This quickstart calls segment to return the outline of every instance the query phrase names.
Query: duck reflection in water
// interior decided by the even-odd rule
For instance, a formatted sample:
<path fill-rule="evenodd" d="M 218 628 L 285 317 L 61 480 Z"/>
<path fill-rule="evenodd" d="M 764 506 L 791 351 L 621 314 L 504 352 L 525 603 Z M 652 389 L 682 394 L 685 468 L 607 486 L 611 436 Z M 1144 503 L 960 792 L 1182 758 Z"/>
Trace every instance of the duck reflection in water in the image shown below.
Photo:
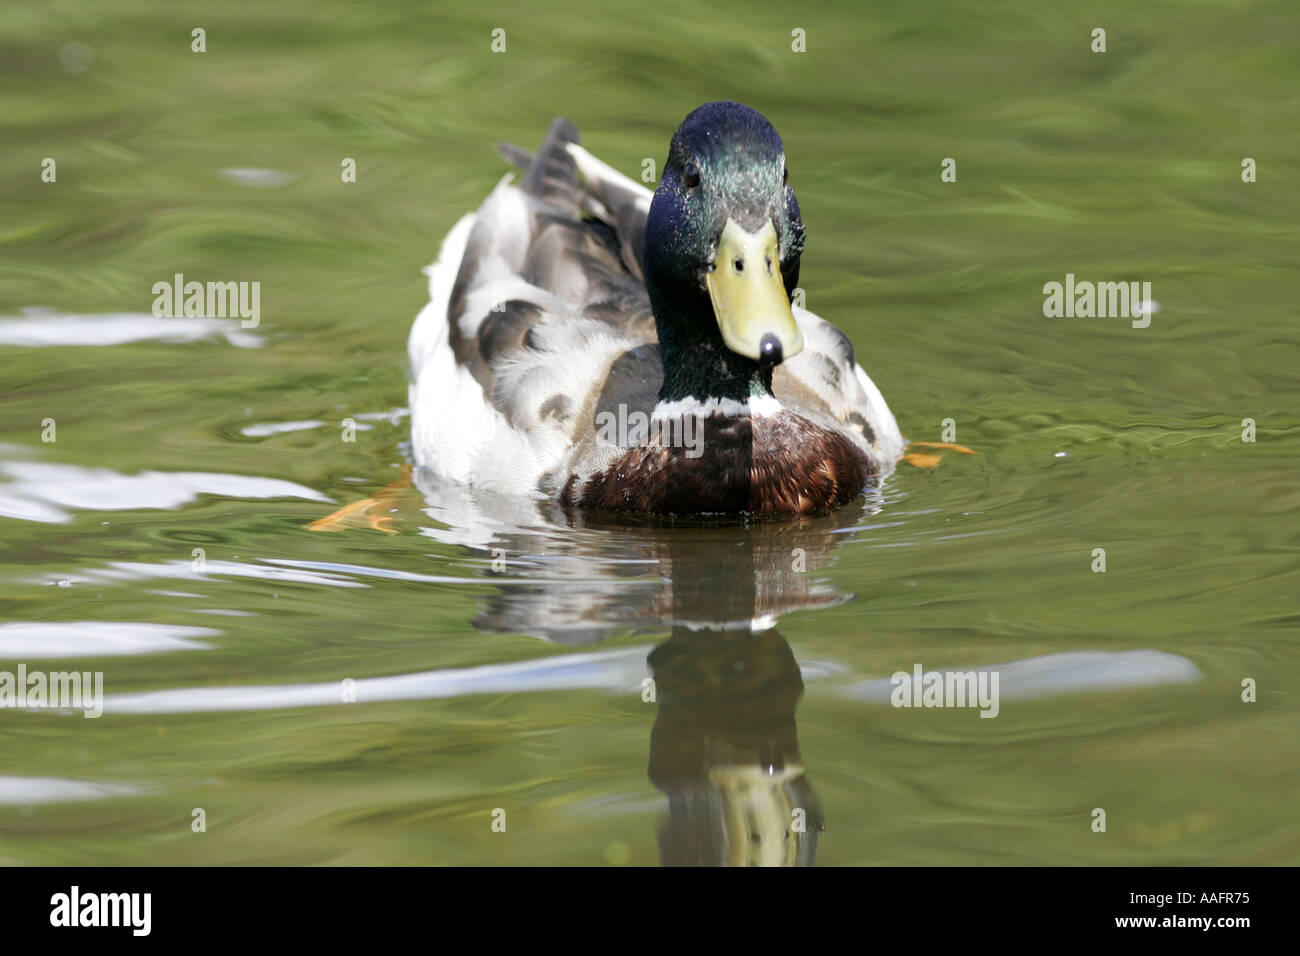
<path fill-rule="evenodd" d="M 661 862 L 666 865 L 809 865 L 814 861 L 818 837 L 825 826 L 820 803 L 806 775 L 798 744 L 795 709 L 804 687 L 790 644 L 775 630 L 697 630 L 676 626 L 670 639 L 657 647 L 649 657 L 658 697 L 658 710 L 651 736 L 649 778 L 668 798 L 669 810 L 659 832 Z"/>
<path fill-rule="evenodd" d="M 671 632 L 647 657 L 652 680 L 644 694 L 658 707 L 650 739 L 648 778 L 668 799 L 668 812 L 659 829 L 660 860 L 663 865 L 812 865 L 825 823 L 821 804 L 806 772 L 798 740 L 796 709 L 804 689 L 799 663 L 775 624 L 788 611 L 826 608 L 852 598 L 817 576 L 854 525 L 879 509 L 874 498 L 824 517 L 717 524 L 613 523 L 555 509 L 547 523 L 567 534 L 512 534 L 499 525 L 488 540 L 459 543 L 516 556 L 526 566 L 545 568 L 545 579 L 509 580 L 494 590 L 473 623 L 482 630 L 524 632 L 565 644 L 586 644 L 622 633 Z M 437 515 L 455 528 L 474 527 L 462 513 Z M 590 587 L 574 588 L 577 578 L 590 582 Z"/>

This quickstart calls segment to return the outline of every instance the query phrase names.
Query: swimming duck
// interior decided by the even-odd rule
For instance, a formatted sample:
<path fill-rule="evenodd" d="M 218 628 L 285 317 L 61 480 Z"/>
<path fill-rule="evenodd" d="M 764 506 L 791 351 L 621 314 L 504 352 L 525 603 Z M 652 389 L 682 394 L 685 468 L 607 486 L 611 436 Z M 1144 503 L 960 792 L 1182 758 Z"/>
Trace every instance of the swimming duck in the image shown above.
<path fill-rule="evenodd" d="M 692 110 L 675 132 L 654 194 L 581 148 L 576 128 L 566 119 L 555 120 L 536 155 L 504 143 L 500 154 L 523 171 L 521 182 L 506 176 L 478 209 L 455 224 L 428 273 L 431 300 L 415 320 L 409 342 L 413 458 L 435 478 L 490 491 L 555 499 L 567 507 L 663 515 L 819 513 L 849 502 L 891 471 L 905 443 L 880 392 L 859 365 L 847 335 L 792 301 L 806 235 L 778 133 L 761 114 L 737 102 L 711 102 Z"/>

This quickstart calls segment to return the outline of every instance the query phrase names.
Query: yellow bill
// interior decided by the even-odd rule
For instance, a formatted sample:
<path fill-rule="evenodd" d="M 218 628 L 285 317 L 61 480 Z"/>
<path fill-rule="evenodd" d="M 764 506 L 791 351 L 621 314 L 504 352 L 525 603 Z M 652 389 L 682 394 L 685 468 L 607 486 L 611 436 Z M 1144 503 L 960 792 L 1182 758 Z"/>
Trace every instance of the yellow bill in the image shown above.
<path fill-rule="evenodd" d="M 770 220 L 755 233 L 749 233 L 729 218 L 721 236 L 714 269 L 706 275 L 706 283 L 718 324 L 727 347 L 738 354 L 757 360 L 783 361 L 802 350 L 802 336 L 793 316 L 780 271 L 779 244 L 774 225 Z"/>

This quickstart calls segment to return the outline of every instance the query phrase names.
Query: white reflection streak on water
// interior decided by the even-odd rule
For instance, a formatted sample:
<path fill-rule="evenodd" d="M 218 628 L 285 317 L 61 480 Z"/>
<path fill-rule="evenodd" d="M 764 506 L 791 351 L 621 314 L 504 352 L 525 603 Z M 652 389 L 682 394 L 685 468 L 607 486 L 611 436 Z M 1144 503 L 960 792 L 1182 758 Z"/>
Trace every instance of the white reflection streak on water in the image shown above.
<path fill-rule="evenodd" d="M 135 655 L 194 649 L 206 649 L 211 645 L 197 638 L 221 636 L 224 632 L 212 628 L 140 622 L 72 621 L 68 622 L 13 622 L 0 624 L 0 655 L 9 660 Z"/>
<path fill-rule="evenodd" d="M 111 346 L 140 341 L 187 342 L 218 336 L 224 337 L 229 344 L 242 348 L 256 348 L 264 344 L 264 338 L 242 328 L 239 319 L 212 317 L 158 317 L 145 313 L 64 314 L 52 309 L 24 308 L 20 317 L 0 317 L 0 345 L 28 347 Z"/>
<path fill-rule="evenodd" d="M 639 689 L 641 680 L 647 675 L 646 658 L 652 648 L 645 645 L 608 652 L 575 654 L 516 663 L 431 671 L 355 681 L 355 705 L 366 703 L 444 698 L 473 695 L 586 689 L 625 693 Z M 1119 652 L 1094 651 L 1057 654 L 971 670 L 997 670 L 1000 674 L 1000 695 L 1014 699 L 1042 698 L 1091 691 L 1110 691 L 1198 681 L 1201 672 L 1186 658 L 1151 650 Z M 106 697 L 105 712 L 150 714 L 273 709 L 344 704 L 341 681 L 308 684 L 182 689 Z M 888 703 L 893 686 L 887 678 L 843 687 L 839 693 L 874 703 Z M 805 680 L 830 676 L 829 668 L 822 664 L 803 669 Z"/>
<path fill-rule="evenodd" d="M 473 695 L 583 689 L 618 691 L 637 690 L 646 672 L 646 658 L 651 648 L 645 645 L 608 652 L 564 655 L 523 662 L 441 670 L 386 677 L 357 679 L 354 686 L 357 706 L 364 703 L 433 699 Z M 109 696 L 105 700 L 105 712 L 116 714 L 135 713 L 148 714 L 271 709 L 344 704 L 341 680 L 320 683 L 218 688 L 193 688 Z"/>
<path fill-rule="evenodd" d="M 0 516 L 49 523 L 63 523 L 71 520 L 74 510 L 110 511 L 178 508 L 204 494 L 246 499 L 297 498 L 326 502 L 332 500 L 315 490 L 281 479 L 217 473 L 145 471 L 135 475 L 125 475 L 108 468 L 89 468 L 57 463 L 11 461 L 0 464 L 0 474 L 9 478 L 9 482 L 0 484 Z"/>
<path fill-rule="evenodd" d="M 1199 669 L 1187 658 L 1151 649 L 1120 652 L 1094 651 L 1065 652 L 983 667 L 924 668 L 925 672 L 996 672 L 999 676 L 999 696 L 1012 699 L 1032 699 L 1095 691 L 1112 691 L 1197 682 L 1203 677 Z M 844 695 L 879 704 L 888 704 L 896 686 L 889 678 L 862 682 L 843 689 Z M 910 675 L 912 664 L 903 669 Z"/>
<path fill-rule="evenodd" d="M 46 777 L 20 777 L 0 775 L 0 806 L 19 806 L 63 802 L 76 802 L 139 794 L 142 789 L 124 784 L 106 783 L 95 783 Z"/>

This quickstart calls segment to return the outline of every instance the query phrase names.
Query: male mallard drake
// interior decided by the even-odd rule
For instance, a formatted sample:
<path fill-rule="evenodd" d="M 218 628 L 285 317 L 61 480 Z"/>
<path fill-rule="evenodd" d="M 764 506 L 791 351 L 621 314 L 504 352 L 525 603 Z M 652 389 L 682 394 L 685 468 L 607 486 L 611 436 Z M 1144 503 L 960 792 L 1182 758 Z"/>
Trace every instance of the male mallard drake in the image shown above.
<path fill-rule="evenodd" d="M 412 448 L 416 464 L 440 479 L 500 492 L 551 497 L 568 506 L 650 514 L 790 514 L 823 511 L 848 502 L 892 469 L 905 444 L 881 393 L 856 363 L 853 345 L 841 330 L 790 302 L 798 278 L 805 233 L 794 191 L 788 186 L 781 138 L 764 116 L 737 102 L 713 102 L 691 111 L 673 137 L 661 180 L 654 194 L 581 149 L 573 124 L 557 118 L 536 157 L 512 145 L 501 146 L 502 154 L 525 170 L 521 184 L 505 177 L 478 210 L 457 222 L 429 271 L 431 298 L 410 333 Z"/>

